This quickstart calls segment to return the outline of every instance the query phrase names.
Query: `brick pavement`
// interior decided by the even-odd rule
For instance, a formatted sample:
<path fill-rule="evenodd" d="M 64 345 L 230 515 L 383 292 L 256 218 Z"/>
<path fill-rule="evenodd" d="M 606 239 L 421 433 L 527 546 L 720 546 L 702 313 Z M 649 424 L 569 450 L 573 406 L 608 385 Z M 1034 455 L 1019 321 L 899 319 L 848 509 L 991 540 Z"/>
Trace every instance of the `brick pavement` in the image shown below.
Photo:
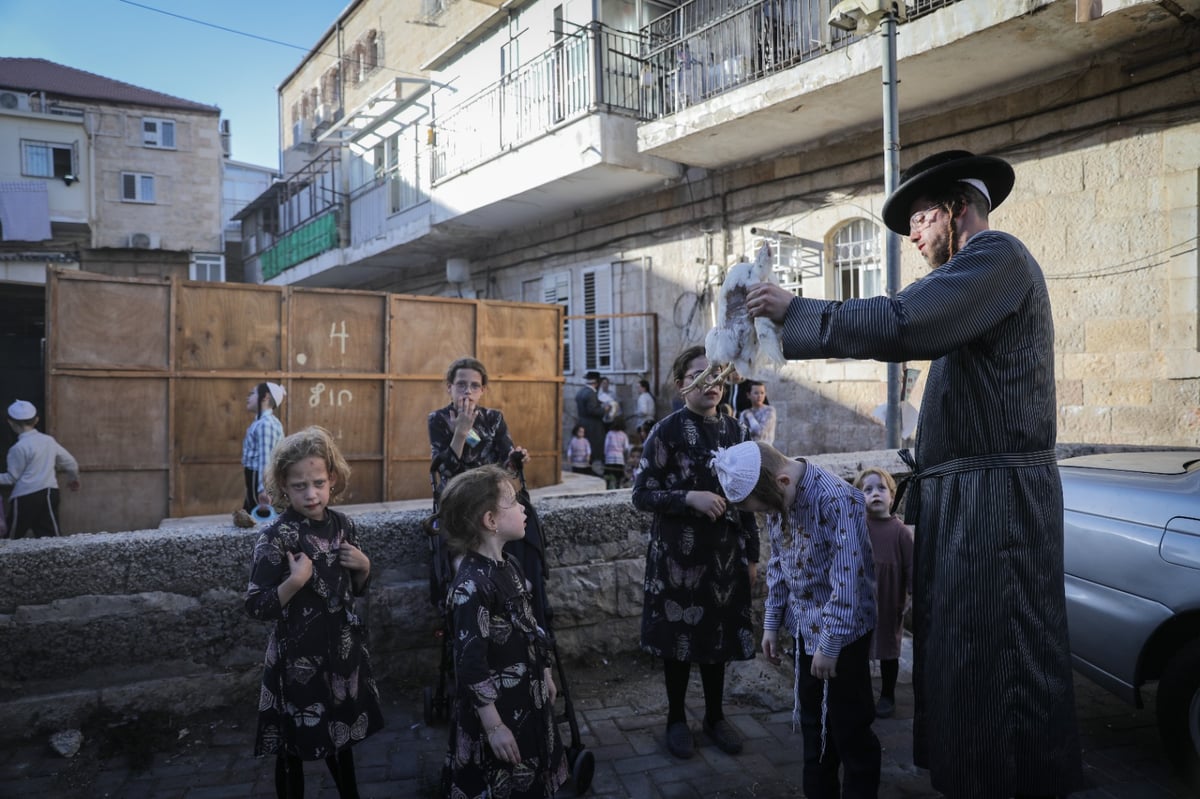
<path fill-rule="evenodd" d="M 754 688 L 731 683 L 729 717 L 746 738 L 745 752 L 731 758 L 698 734 L 696 757 L 680 762 L 666 754 L 663 737 L 664 715 L 658 667 L 645 657 L 629 656 L 626 664 L 568 670 L 584 746 L 597 758 L 590 795 L 596 799 L 770 799 L 800 796 L 799 736 L 790 732 L 790 709 L 769 710 L 753 698 Z M 0 750 L 0 797 L 68 799 L 217 799 L 273 796 L 272 762 L 251 757 L 255 719 L 252 706 L 176 719 L 154 717 L 127 724 L 118 719 L 85 728 L 84 748 L 70 761 L 54 754 L 43 739 Z M 1135 711 L 1077 676 L 1077 696 L 1089 787 L 1071 799 L 1181 799 L 1189 795 L 1171 776 L 1160 752 L 1152 710 Z M 434 796 L 447 733 L 444 722 L 428 728 L 422 721 L 422 685 L 385 686 L 387 729 L 355 748 L 361 794 L 365 798 L 429 799 Z M 901 682 L 896 717 L 875 723 L 884 751 L 881 799 L 936 798 L 925 773 L 911 766 L 912 689 Z M 307 764 L 308 797 L 335 799 L 336 793 L 322 763 Z M 688 691 L 694 730 L 703 712 L 698 677 Z M 574 796 L 569 785 L 559 796 Z"/>

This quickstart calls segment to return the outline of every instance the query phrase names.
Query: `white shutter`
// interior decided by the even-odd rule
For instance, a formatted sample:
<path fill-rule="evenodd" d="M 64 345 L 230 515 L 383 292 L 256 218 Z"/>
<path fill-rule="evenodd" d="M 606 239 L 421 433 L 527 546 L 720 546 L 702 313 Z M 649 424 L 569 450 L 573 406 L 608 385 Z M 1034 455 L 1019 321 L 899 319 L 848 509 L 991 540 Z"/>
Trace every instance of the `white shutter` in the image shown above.
<path fill-rule="evenodd" d="M 610 371 L 614 368 L 613 355 L 613 319 L 587 319 L 584 324 L 585 348 L 585 368 L 589 370 Z M 613 313 L 612 278 L 610 266 L 606 264 L 585 269 L 582 275 L 583 281 L 583 315 L 604 315 Z"/>
<path fill-rule="evenodd" d="M 564 317 L 571 314 L 570 299 L 570 272 L 565 271 L 542 276 L 542 301 L 546 303 L 556 303 L 562 305 L 564 309 Z M 571 340 L 571 322 L 564 318 L 562 334 L 563 338 L 563 360 L 562 367 L 564 375 L 573 372 Z"/>

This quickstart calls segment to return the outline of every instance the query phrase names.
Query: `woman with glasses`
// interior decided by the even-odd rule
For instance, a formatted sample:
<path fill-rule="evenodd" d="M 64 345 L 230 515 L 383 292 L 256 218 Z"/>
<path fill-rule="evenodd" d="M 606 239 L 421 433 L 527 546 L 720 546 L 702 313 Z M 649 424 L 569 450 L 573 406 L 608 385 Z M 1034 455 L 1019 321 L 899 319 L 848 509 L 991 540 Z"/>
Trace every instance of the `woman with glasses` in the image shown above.
<path fill-rule="evenodd" d="M 475 358 L 463 357 L 452 362 L 446 372 L 445 383 L 450 402 L 445 406 L 428 414 L 428 431 L 431 448 L 431 465 L 435 510 L 439 505 L 442 488 L 455 476 L 484 465 L 506 466 L 515 471 L 520 468 L 528 454 L 526 448 L 514 446 L 502 412 L 484 407 L 481 403 L 487 389 L 488 377 L 485 365 Z M 531 525 L 526 539 L 509 544 L 508 549 L 519 561 L 536 594 L 535 611 L 540 623 L 545 624 L 542 541 L 540 532 Z"/>
<path fill-rule="evenodd" d="M 450 403 L 428 415 L 428 429 L 432 458 L 438 477 L 435 493 L 440 494 L 440 487 L 460 473 L 485 464 L 505 465 L 512 461 L 520 463 L 528 453 L 524 448 L 514 446 L 501 410 L 486 408 L 481 404 L 489 383 L 486 367 L 476 358 L 464 357 L 452 362 L 446 372 L 446 389 Z"/>
<path fill-rule="evenodd" d="M 741 736 L 723 714 L 723 695 L 726 664 L 731 661 L 753 659 L 756 648 L 750 595 L 759 556 L 759 535 L 753 513 L 741 513 L 726 501 L 714 470 L 709 465 L 717 450 L 742 442 L 746 433 L 734 417 L 716 412 L 724 386 L 705 382 L 682 394 L 685 406 L 657 423 L 646 438 L 632 493 L 633 506 L 653 514 L 646 557 L 641 643 L 643 650 L 663 659 L 668 706 L 666 741 L 669 752 L 682 760 L 693 756 L 694 738 L 686 717 L 685 699 L 692 663 L 699 665 L 705 702 L 702 730 L 715 746 L 732 755 L 742 750 Z M 678 390 L 691 385 L 709 364 L 703 346 L 692 346 L 675 359 L 671 375 Z"/>

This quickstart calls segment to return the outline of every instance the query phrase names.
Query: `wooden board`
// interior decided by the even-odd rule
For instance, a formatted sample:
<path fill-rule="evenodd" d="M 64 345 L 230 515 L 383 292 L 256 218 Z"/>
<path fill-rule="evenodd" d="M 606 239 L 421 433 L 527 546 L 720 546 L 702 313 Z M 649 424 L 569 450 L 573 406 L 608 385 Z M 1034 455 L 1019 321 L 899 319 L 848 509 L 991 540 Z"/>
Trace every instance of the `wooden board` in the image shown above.
<path fill-rule="evenodd" d="M 291 296 L 290 307 L 288 370 L 297 372 L 380 373 L 386 369 L 385 360 L 387 295 L 329 291 L 307 291 L 296 289 Z"/>
<path fill-rule="evenodd" d="M 486 363 L 491 380 L 483 404 L 505 411 L 515 442 L 533 453 L 525 473 L 531 488 L 558 482 L 561 470 L 562 377 L 560 373 L 562 311 L 559 306 L 292 288 L 113 278 L 54 269 L 48 287 L 48 418 L 61 442 L 81 460 L 84 490 L 69 499 L 67 532 L 155 527 L 163 517 L 231 513 L 242 501 L 241 441 L 254 415 L 246 409 L 247 393 L 263 379 L 282 383 L 289 393 L 278 414 L 287 434 L 316 423 L 330 429 L 353 469 L 347 504 L 430 497 L 427 415 L 448 402 L 443 372 L 453 359 L 469 354 Z M 134 496 L 115 487 L 128 484 Z"/>
<path fill-rule="evenodd" d="M 491 378 L 500 380 L 511 376 L 554 378 L 561 377 L 557 357 L 562 320 L 555 314 L 542 312 L 525 304 L 496 302 L 480 305 L 478 322 L 479 344 L 478 351 L 486 354 L 485 362 Z"/>
<path fill-rule="evenodd" d="M 391 301 L 390 339 L 391 343 L 391 372 L 395 374 L 443 376 L 446 368 L 455 358 L 476 354 L 475 322 L 478 303 L 470 300 L 430 299 L 393 294 Z"/>
<path fill-rule="evenodd" d="M 176 367 L 180 369 L 234 369 L 273 373 L 281 371 L 281 306 L 283 295 L 279 289 L 216 284 L 189 283 L 177 290 L 176 343 Z"/>
<path fill-rule="evenodd" d="M 131 370 L 138 369 L 166 369 L 170 362 L 168 347 L 170 285 L 161 281 L 144 282 L 111 280 L 83 279 L 56 282 L 51 290 L 50 303 L 53 310 L 48 321 L 51 332 L 48 361 L 56 366 Z"/>

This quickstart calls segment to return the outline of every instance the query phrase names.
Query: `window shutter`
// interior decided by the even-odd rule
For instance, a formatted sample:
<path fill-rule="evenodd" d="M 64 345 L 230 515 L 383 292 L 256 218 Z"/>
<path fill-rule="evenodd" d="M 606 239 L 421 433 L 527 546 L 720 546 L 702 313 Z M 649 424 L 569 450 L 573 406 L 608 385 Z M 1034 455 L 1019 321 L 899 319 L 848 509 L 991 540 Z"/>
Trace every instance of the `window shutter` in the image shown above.
<path fill-rule="evenodd" d="M 585 323 L 585 368 L 589 370 L 611 370 L 613 366 L 613 328 L 611 319 L 587 319 Z M 613 313 L 611 268 L 607 265 L 586 269 L 583 274 L 583 314 L 588 315 L 604 315 Z"/>
<path fill-rule="evenodd" d="M 545 275 L 542 280 L 542 301 L 548 303 L 557 303 L 564 307 L 564 316 L 571 314 L 570 301 L 570 272 L 561 272 Z M 563 359 L 562 368 L 564 373 L 569 375 L 573 370 L 571 340 L 571 322 L 564 318 L 562 334 L 563 340 Z"/>

